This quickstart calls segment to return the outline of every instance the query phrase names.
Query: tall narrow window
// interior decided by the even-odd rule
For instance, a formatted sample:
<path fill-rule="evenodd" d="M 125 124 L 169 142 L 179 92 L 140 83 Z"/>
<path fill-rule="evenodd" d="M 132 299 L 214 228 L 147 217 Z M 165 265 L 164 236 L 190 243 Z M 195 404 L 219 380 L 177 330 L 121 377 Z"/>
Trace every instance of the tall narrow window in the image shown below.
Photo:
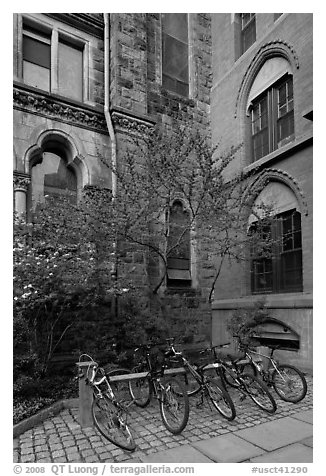
<path fill-rule="evenodd" d="M 24 25 L 23 38 L 23 76 L 25 83 L 37 88 L 43 89 L 50 92 L 51 53 L 51 44 L 50 35 Z"/>
<path fill-rule="evenodd" d="M 301 216 L 299 212 L 295 210 L 290 210 L 285 212 L 278 214 L 270 227 L 263 232 L 271 237 L 271 245 L 272 249 L 271 256 L 263 257 L 253 257 L 251 269 L 252 283 L 252 293 L 276 293 L 302 291 L 302 248 L 301 225 Z M 255 233 L 255 224 L 251 228 L 251 232 Z M 255 254 L 255 250 L 251 251 Z"/>
<path fill-rule="evenodd" d="M 255 13 L 241 13 L 241 55 L 256 41 L 256 20 Z"/>
<path fill-rule="evenodd" d="M 175 287 L 187 287 L 191 285 L 190 262 L 190 229 L 189 214 L 184 208 L 182 202 L 179 200 L 175 200 L 170 210 L 169 219 L 169 234 L 167 246 L 167 285 Z"/>
<path fill-rule="evenodd" d="M 162 83 L 165 88 L 171 91 L 187 97 L 189 93 L 189 85 L 188 30 L 188 19 L 186 13 L 166 13 L 162 15 Z"/>

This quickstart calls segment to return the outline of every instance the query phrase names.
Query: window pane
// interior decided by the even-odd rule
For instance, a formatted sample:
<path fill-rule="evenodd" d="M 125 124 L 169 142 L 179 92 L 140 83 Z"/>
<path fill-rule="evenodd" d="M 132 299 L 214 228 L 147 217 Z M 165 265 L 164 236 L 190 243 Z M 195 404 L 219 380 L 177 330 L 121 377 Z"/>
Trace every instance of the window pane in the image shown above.
<path fill-rule="evenodd" d="M 50 45 L 24 35 L 23 38 L 23 57 L 24 61 L 27 61 L 36 65 L 42 66 L 42 67 L 50 69 L 51 63 L 51 54 Z"/>
<path fill-rule="evenodd" d="M 164 74 L 172 77 L 184 82 L 188 82 L 188 48 L 187 44 L 181 42 L 167 35 L 163 35 L 163 68 Z"/>
<path fill-rule="evenodd" d="M 50 70 L 26 61 L 23 61 L 23 74 L 24 82 L 29 85 L 46 91 L 50 91 Z"/>
<path fill-rule="evenodd" d="M 184 42 L 184 43 L 188 43 L 188 27 L 187 14 L 181 13 L 166 13 L 162 15 L 162 22 L 163 32 L 167 33 L 168 35 L 180 40 Z"/>
<path fill-rule="evenodd" d="M 242 13 L 241 16 L 241 24 L 242 28 L 241 37 L 241 43 L 242 53 L 244 53 L 256 40 L 256 33 L 255 14 L 249 13 Z"/>
<path fill-rule="evenodd" d="M 81 50 L 60 41 L 59 46 L 59 90 L 60 94 L 74 99 L 81 100 L 83 99 L 83 53 Z"/>

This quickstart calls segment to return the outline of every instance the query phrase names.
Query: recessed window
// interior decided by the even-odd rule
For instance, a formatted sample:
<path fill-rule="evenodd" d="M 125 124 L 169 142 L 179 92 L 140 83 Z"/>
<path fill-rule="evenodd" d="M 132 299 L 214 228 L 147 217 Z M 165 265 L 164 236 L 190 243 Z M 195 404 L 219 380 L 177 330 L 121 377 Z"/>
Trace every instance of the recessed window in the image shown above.
<path fill-rule="evenodd" d="M 241 54 L 243 54 L 256 40 L 256 20 L 255 13 L 241 13 Z"/>
<path fill-rule="evenodd" d="M 53 36 L 51 31 L 46 32 L 34 26 L 24 23 L 23 30 L 23 79 L 26 84 L 45 91 L 62 95 L 79 101 L 83 101 L 83 66 L 84 44 L 80 42 L 65 36 L 57 35 Z"/>
<path fill-rule="evenodd" d="M 167 285 L 171 287 L 187 287 L 191 286 L 190 257 L 190 224 L 189 213 L 185 210 L 181 200 L 175 200 L 173 203 L 169 213 L 169 233 L 167 247 L 168 251 L 167 258 Z"/>
<path fill-rule="evenodd" d="M 44 89 L 42 90 L 50 91 L 51 61 L 51 39 L 50 34 L 46 34 L 28 27 L 24 28 L 23 41 L 23 76 L 25 83 L 37 88 Z"/>
<path fill-rule="evenodd" d="M 162 15 L 162 85 L 167 89 L 180 95 L 187 97 L 189 93 L 189 67 L 188 38 L 188 21 L 187 14 L 181 13 L 166 13 Z"/>
<path fill-rule="evenodd" d="M 251 112 L 251 129 L 252 141 L 253 161 L 257 160 L 280 147 L 294 138 L 294 111 L 293 88 L 293 79 L 291 75 L 287 76 L 262 93 L 259 97 L 252 101 Z"/>
<path fill-rule="evenodd" d="M 259 231 L 264 235 L 263 239 L 270 238 L 271 248 L 271 253 L 266 257 L 253 257 L 251 264 L 251 285 L 252 293 L 268 293 L 297 292 L 302 291 L 302 247 L 301 224 L 301 215 L 297 210 L 293 209 L 276 215 L 272 223 Z M 253 224 L 250 229 L 250 233 L 255 233 L 257 225 Z M 253 256 L 255 256 L 255 249 L 252 249 Z"/>

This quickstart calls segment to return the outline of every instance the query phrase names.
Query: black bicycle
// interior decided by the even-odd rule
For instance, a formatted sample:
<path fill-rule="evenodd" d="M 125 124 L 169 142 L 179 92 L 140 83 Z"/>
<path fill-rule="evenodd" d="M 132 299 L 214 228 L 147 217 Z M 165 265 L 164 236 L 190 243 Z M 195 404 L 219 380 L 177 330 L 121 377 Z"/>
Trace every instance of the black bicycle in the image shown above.
<path fill-rule="evenodd" d="M 187 393 L 184 387 L 178 379 L 172 376 L 164 376 L 164 371 L 166 367 L 163 362 L 156 362 L 151 353 L 152 349 L 158 346 L 155 344 L 146 344 L 138 347 L 135 351 L 138 359 L 138 363 L 132 370 L 133 373 L 139 373 L 143 374 L 135 379 L 129 379 L 129 389 L 131 397 L 136 405 L 143 408 L 149 404 L 153 396 L 158 400 L 162 422 L 169 431 L 174 434 L 179 434 L 186 427 L 189 416 L 189 401 Z"/>
<path fill-rule="evenodd" d="M 219 376 L 224 388 L 227 389 L 227 385 L 237 388 L 244 398 L 248 396 L 259 408 L 271 414 L 275 412 L 277 408 L 275 400 L 265 384 L 265 383 L 251 372 L 244 372 L 243 367 L 245 355 L 244 353 L 234 353 L 228 352 L 225 354 L 218 354 L 217 348 L 225 347 L 217 345 L 206 349 L 206 352 L 211 353 L 213 362 L 211 366 L 215 371 L 216 375 Z"/>
<path fill-rule="evenodd" d="M 210 367 L 206 363 L 202 365 L 192 364 L 181 351 L 176 351 L 174 344 L 174 338 L 166 339 L 168 347 L 164 354 L 166 358 L 169 358 L 171 363 L 179 366 L 181 365 L 184 369 L 184 380 L 188 395 L 191 396 L 201 393 L 201 399 L 198 405 L 203 404 L 205 396 L 211 404 L 212 402 L 214 408 L 225 418 L 230 421 L 234 419 L 236 415 L 234 404 L 227 390 L 220 385 L 217 379 L 209 376 L 206 370 Z"/>
<path fill-rule="evenodd" d="M 239 346 L 244 351 L 246 360 L 242 365 L 243 372 L 252 373 L 256 376 L 259 376 L 268 386 L 273 388 L 277 394 L 282 400 L 293 403 L 299 402 L 306 396 L 307 390 L 307 383 L 303 373 L 293 365 L 279 363 L 273 356 L 274 352 L 279 348 L 277 346 L 271 348 L 270 356 L 263 354 L 255 348 L 245 345 L 240 342 Z"/>
<path fill-rule="evenodd" d="M 100 367 L 89 355 L 83 354 L 80 358 L 81 363 L 83 357 L 87 357 L 88 365 L 85 378 L 86 384 L 90 385 L 93 391 L 93 399 L 91 408 L 93 420 L 96 427 L 102 435 L 115 445 L 123 449 L 133 452 L 136 446 L 135 441 L 127 422 L 128 408 L 133 402 L 125 402 L 118 397 L 117 386 L 110 382 L 110 377 L 106 374 L 104 369 Z M 79 378 L 84 377 L 84 373 L 80 373 Z"/>

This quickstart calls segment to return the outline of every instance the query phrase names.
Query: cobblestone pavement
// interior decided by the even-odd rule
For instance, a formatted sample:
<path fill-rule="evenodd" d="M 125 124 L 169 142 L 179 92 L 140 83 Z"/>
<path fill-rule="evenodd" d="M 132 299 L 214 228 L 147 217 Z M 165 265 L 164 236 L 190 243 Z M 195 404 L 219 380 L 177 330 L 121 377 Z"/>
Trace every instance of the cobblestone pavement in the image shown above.
<path fill-rule="evenodd" d="M 307 375 L 308 391 L 304 400 L 296 404 L 284 402 L 274 393 L 278 407 L 275 414 L 270 415 L 262 411 L 248 398 L 240 402 L 239 393 L 234 389 L 229 390 L 235 404 L 237 416 L 232 422 L 227 421 L 205 403 L 197 408 L 198 396 L 190 398 L 190 414 L 187 426 L 180 435 L 174 435 L 168 432 L 161 422 L 158 402 L 154 399 L 148 407 L 143 409 L 133 406 L 129 418 L 130 425 L 134 433 L 137 446 L 135 451 L 131 453 L 118 448 L 103 438 L 95 428 L 81 428 L 78 422 L 78 408 L 62 410 L 57 416 L 47 419 L 41 424 L 19 435 L 14 441 L 14 463 L 83 462 L 87 463 L 108 462 L 135 462 L 140 461 L 142 457 L 160 451 L 196 442 L 239 430 L 249 428 L 265 422 L 279 419 L 302 411 L 311 410 L 313 405 L 313 378 Z"/>

